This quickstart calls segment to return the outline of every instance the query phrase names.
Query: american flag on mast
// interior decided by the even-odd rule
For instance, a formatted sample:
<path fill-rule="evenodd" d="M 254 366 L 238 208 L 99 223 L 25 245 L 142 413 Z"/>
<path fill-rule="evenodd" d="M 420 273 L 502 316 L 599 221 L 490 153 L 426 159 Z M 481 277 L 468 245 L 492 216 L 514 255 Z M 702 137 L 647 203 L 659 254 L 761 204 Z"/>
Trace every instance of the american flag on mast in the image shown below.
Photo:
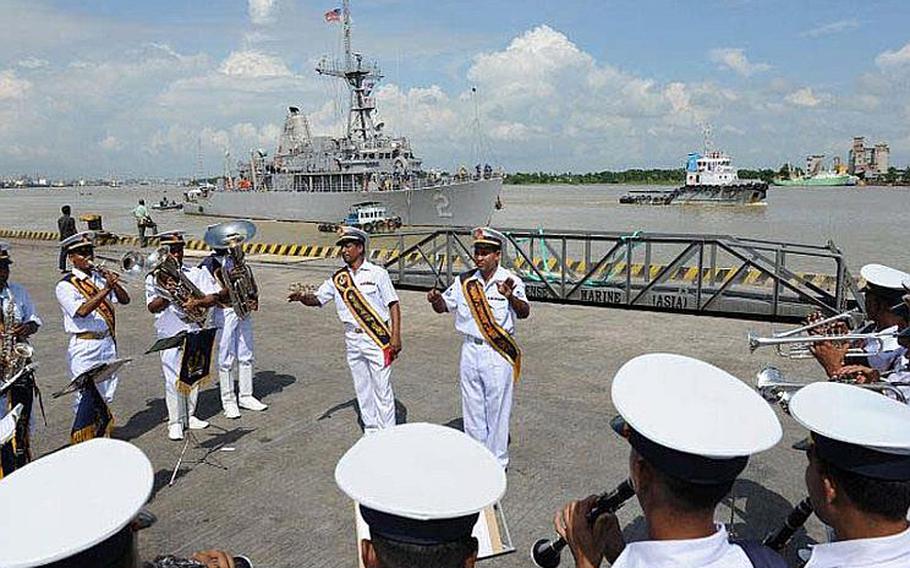
<path fill-rule="evenodd" d="M 324 14 L 324 19 L 326 23 L 337 22 L 341 22 L 342 8 L 335 8 L 335 9 L 328 11 Z"/>

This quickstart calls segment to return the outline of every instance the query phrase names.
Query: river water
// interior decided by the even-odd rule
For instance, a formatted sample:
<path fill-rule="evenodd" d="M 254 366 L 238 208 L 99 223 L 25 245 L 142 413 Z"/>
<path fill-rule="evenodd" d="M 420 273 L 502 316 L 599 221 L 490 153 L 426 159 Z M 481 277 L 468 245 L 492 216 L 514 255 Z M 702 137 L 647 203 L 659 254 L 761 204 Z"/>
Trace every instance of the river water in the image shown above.
<path fill-rule="evenodd" d="M 503 209 L 494 213 L 492 225 L 502 227 L 586 230 L 594 231 L 700 233 L 724 234 L 822 245 L 831 238 L 845 254 L 849 265 L 855 269 L 868 262 L 879 262 L 910 271 L 910 250 L 907 231 L 910 226 L 910 189 L 883 187 L 801 188 L 770 188 L 766 205 L 741 207 L 709 206 L 651 206 L 619 205 L 618 196 L 631 190 L 656 188 L 644 186 L 590 185 L 582 186 L 505 186 L 502 196 Z M 164 197 L 182 200 L 182 188 L 160 186 L 96 187 L 0 191 L 0 227 L 56 231 L 56 219 L 63 204 L 71 204 L 76 218 L 85 213 L 97 213 L 103 216 L 105 229 L 120 233 L 135 233 L 135 225 L 130 212 L 140 197 L 149 205 Z M 257 222 L 259 229 L 256 241 L 324 244 L 330 236 L 318 234 L 313 227 L 295 223 Z M 161 230 L 181 228 L 198 237 L 215 219 L 184 215 L 178 212 L 152 212 Z"/>

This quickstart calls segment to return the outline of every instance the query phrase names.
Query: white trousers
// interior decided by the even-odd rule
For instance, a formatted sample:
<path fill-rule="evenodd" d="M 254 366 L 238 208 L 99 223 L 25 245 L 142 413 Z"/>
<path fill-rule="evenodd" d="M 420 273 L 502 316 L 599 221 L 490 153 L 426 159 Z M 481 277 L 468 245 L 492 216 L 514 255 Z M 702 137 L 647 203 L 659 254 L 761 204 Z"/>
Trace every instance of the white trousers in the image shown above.
<path fill-rule="evenodd" d="M 194 415 L 198 394 L 198 387 L 193 389 L 188 397 L 180 393 L 177 389 L 177 382 L 180 370 L 182 348 L 175 347 L 160 352 L 161 361 L 165 384 L 165 400 L 168 413 L 168 426 L 180 423 L 186 428 L 188 417 Z"/>
<path fill-rule="evenodd" d="M 384 367 L 384 356 L 382 351 L 374 341 L 365 333 L 357 333 L 352 330 L 345 330 L 347 361 L 350 369 L 365 431 L 371 431 L 394 426 L 396 422 L 394 395 L 390 381 L 391 367 Z"/>
<path fill-rule="evenodd" d="M 241 365 L 252 366 L 254 358 L 253 350 L 254 348 L 252 318 L 248 316 L 245 320 L 237 317 L 233 309 L 223 309 L 223 324 L 220 329 L 218 359 L 218 368 L 223 371 L 230 371 L 236 361 Z"/>
<path fill-rule="evenodd" d="M 116 359 L 117 355 L 116 345 L 112 337 L 97 340 L 93 339 L 78 339 L 75 335 L 71 335 L 67 353 L 71 376 L 71 380 L 101 363 Z M 109 405 L 112 401 L 118 382 L 118 378 L 116 374 L 110 378 L 97 384 L 99 392 Z M 75 414 L 81 399 L 81 392 L 76 391 L 72 407 Z"/>
<path fill-rule="evenodd" d="M 460 365 L 460 380 L 462 399 L 462 413 L 465 433 L 481 443 L 491 451 L 504 468 L 509 463 L 508 452 L 509 424 L 512 405 L 513 383 L 513 370 L 511 364 L 494 350 L 488 343 L 476 344 L 470 339 L 466 339 L 462 347 Z"/>

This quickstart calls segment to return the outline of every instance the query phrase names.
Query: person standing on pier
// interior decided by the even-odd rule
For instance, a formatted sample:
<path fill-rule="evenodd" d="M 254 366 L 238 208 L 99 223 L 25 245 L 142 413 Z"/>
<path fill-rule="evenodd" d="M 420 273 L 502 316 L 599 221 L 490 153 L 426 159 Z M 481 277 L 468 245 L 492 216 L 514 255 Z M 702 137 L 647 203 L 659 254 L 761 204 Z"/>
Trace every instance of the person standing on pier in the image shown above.
<path fill-rule="evenodd" d="M 390 366 L 402 349 L 400 333 L 401 323 L 399 299 L 386 270 L 364 259 L 369 236 L 365 231 L 351 227 L 343 227 L 336 245 L 342 247 L 342 257 L 347 265 L 323 283 L 315 292 L 292 292 L 287 301 L 298 301 L 310 307 L 320 307 L 334 299 L 337 313 L 345 328 L 346 353 L 354 384 L 365 434 L 396 425 L 394 393 L 390 382 Z"/>
<path fill-rule="evenodd" d="M 57 223 L 59 236 L 59 240 L 63 241 L 77 233 L 75 220 L 71 215 L 71 208 L 68 204 L 61 207 L 62 216 L 58 218 Z M 58 264 L 59 269 L 62 273 L 66 273 L 66 251 L 61 247 Z"/>
<path fill-rule="evenodd" d="M 131 297 L 120 283 L 118 274 L 94 266 L 94 232 L 88 231 L 71 236 L 60 243 L 72 267 L 57 284 L 55 292 L 63 314 L 64 329 L 70 336 L 68 358 L 71 375 L 73 379 L 99 364 L 117 359 L 115 304 L 128 305 Z M 118 380 L 115 375 L 97 385 L 99 392 L 108 404 L 112 401 Z M 82 394 L 77 392 L 73 404 L 74 412 L 78 409 Z"/>
<path fill-rule="evenodd" d="M 152 219 L 143 199 L 139 199 L 137 207 L 133 209 L 132 214 L 136 219 L 141 248 L 147 246 L 146 231 L 147 229 L 151 229 L 152 234 L 157 233 L 157 226 Z"/>
<path fill-rule="evenodd" d="M 186 279 L 201 291 L 202 297 L 191 296 L 181 305 L 177 305 L 174 291 L 181 285 L 172 274 L 151 273 L 145 279 L 146 309 L 155 316 L 155 325 L 158 340 L 173 337 L 183 332 L 198 331 L 204 327 L 205 316 L 201 317 L 201 322 L 189 318 L 188 313 L 198 309 L 206 310 L 217 303 L 221 291 L 211 274 L 205 269 L 187 266 L 183 263 L 185 242 L 182 231 L 169 231 L 155 235 L 162 247 L 166 247 Z M 168 415 L 168 438 L 175 441 L 184 439 L 184 426 L 192 430 L 208 428 L 209 423 L 194 416 L 198 393 L 198 385 L 182 393 L 177 381 L 181 378 L 181 370 L 187 366 L 183 364 L 183 358 L 196 356 L 185 344 L 160 351 L 162 370 L 165 381 L 165 399 Z"/>
<path fill-rule="evenodd" d="M 455 328 L 464 336 L 460 364 L 460 377 L 464 431 L 490 449 L 504 468 L 508 466 L 509 423 L 512 404 L 513 386 L 520 376 L 521 362 L 521 351 L 514 339 L 516 319 L 526 319 L 530 314 L 530 307 L 522 280 L 500 264 L 502 247 L 507 240 L 502 233 L 486 227 L 473 230 L 474 260 L 477 268 L 465 272 L 442 294 L 435 288 L 427 294 L 427 299 L 437 313 L 455 312 Z"/>

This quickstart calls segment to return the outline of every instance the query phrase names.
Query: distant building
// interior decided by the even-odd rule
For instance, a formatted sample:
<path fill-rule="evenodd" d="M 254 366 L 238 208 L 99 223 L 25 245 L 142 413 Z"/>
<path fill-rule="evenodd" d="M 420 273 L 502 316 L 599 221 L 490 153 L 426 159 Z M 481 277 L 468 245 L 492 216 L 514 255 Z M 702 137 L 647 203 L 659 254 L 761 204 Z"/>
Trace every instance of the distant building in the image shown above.
<path fill-rule="evenodd" d="M 878 143 L 871 147 L 866 147 L 864 137 L 854 137 L 848 160 L 848 170 L 850 174 L 869 178 L 873 178 L 887 173 L 889 167 L 890 151 L 888 144 L 884 143 Z"/>

